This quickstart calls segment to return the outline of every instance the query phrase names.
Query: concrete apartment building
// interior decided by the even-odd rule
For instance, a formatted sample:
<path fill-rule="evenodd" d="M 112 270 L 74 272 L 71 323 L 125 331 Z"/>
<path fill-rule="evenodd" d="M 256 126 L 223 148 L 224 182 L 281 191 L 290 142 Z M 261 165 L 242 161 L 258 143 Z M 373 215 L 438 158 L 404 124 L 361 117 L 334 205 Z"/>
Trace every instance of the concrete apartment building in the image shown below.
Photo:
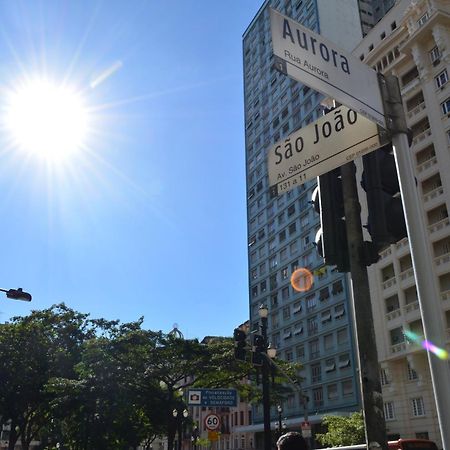
<path fill-rule="evenodd" d="M 278 350 L 278 356 L 287 361 L 298 361 L 304 365 L 302 389 L 309 398 L 308 407 L 309 419 L 313 426 L 313 433 L 318 431 L 324 414 L 347 414 L 361 408 L 356 368 L 352 318 L 350 314 L 347 277 L 324 265 L 313 244 L 319 226 L 319 218 L 309 202 L 317 182 L 310 182 L 276 198 L 271 198 L 268 183 L 266 156 L 270 146 L 322 116 L 321 101 L 324 97 L 306 86 L 278 73 L 273 67 L 269 13 L 269 6 L 327 37 L 341 47 L 351 52 L 362 39 L 362 18 L 365 13 L 366 29 L 374 19 L 374 11 L 366 9 L 382 2 L 347 0 L 266 0 L 243 35 L 246 168 L 247 190 L 250 322 L 252 331 L 258 329 L 259 320 L 258 309 L 262 303 L 269 307 L 268 336 L 270 341 Z M 298 430 L 303 419 L 304 410 L 299 392 L 292 392 L 282 406 L 288 428 Z M 291 287 L 290 278 L 295 269 L 305 267 L 314 275 L 314 285 L 306 292 L 297 292 Z M 254 410 L 254 424 L 241 430 L 255 432 L 255 448 L 262 448 L 262 408 L 257 406 Z M 273 428 L 277 422 L 277 411 L 272 412 Z"/>
<path fill-rule="evenodd" d="M 431 247 L 434 260 L 429 270 L 438 286 L 439 298 L 426 298 L 426 302 L 432 302 L 433 306 L 442 312 L 443 328 L 448 332 L 437 345 L 450 351 L 450 224 L 448 216 L 450 197 L 450 85 L 449 81 L 450 65 L 450 2 L 446 0 L 399 0 L 391 10 L 367 35 L 353 53 L 376 70 L 385 74 L 395 74 L 399 79 L 408 126 L 412 131 L 413 137 L 411 151 L 416 170 L 417 187 L 428 234 L 424 237 Z M 371 291 L 385 406 L 385 416 L 390 437 L 423 437 L 435 440 L 440 446 L 440 437 L 426 351 L 419 344 L 408 341 L 404 334 L 405 329 L 423 337 L 421 314 L 418 303 L 408 241 L 405 239 L 383 251 L 380 261 L 369 269 Z"/>

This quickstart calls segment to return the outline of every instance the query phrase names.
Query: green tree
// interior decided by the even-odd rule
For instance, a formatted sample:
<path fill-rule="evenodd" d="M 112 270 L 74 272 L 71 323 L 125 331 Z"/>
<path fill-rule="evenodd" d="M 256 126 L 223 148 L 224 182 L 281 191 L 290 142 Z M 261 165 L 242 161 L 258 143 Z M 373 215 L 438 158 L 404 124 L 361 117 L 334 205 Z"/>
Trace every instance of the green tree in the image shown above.
<path fill-rule="evenodd" d="M 365 430 L 363 416 L 362 412 L 356 412 L 348 416 L 324 416 L 322 423 L 327 426 L 327 432 L 322 434 L 316 434 L 316 438 L 323 446 L 331 447 L 353 445 L 365 443 Z"/>

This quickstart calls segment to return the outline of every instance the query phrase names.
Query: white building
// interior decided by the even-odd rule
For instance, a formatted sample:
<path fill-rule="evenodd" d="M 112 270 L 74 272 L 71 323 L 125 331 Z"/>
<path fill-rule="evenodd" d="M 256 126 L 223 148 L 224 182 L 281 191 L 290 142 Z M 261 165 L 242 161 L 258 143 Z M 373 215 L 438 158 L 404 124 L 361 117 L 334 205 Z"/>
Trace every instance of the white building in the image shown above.
<path fill-rule="evenodd" d="M 412 130 L 413 136 L 411 151 L 416 170 L 417 187 L 428 234 L 424 237 L 430 246 L 434 259 L 429 269 L 440 293 L 440 297 L 423 299 L 442 311 L 443 329 L 448 331 L 441 341 L 434 344 L 450 351 L 450 225 L 448 214 L 450 199 L 450 85 L 449 81 L 450 65 L 450 2 L 446 0 L 399 0 L 391 10 L 367 35 L 354 51 L 355 55 L 379 72 L 393 74 L 399 78 L 408 127 Z M 420 345 L 407 340 L 403 331 L 409 330 L 423 337 L 421 314 L 418 302 L 408 241 L 405 239 L 383 251 L 380 261 L 369 269 L 370 283 L 385 406 L 386 424 L 390 437 L 425 437 L 436 441 L 440 445 L 439 429 L 426 351 Z"/>

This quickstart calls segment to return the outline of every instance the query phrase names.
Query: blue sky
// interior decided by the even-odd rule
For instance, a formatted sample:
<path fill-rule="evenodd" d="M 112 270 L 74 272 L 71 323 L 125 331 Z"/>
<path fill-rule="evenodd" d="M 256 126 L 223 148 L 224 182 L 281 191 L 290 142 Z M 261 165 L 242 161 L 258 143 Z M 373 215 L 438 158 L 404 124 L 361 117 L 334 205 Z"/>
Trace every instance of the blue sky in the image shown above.
<path fill-rule="evenodd" d="M 205 1 L 201 0 L 153 1 L 20 1 L 0 3 L 0 100 L 22 78 L 44 75 L 56 83 L 66 82 L 82 90 L 87 103 L 95 111 L 88 151 L 55 168 L 46 166 L 41 159 L 27 157 L 9 144 L 4 132 L 0 136 L 0 190 L 2 258 L 0 288 L 23 288 L 33 294 L 32 304 L 1 298 L 0 321 L 60 302 L 93 316 L 130 321 L 145 315 L 145 328 L 169 331 L 176 322 L 187 337 L 202 337 L 209 334 L 230 335 L 234 327 L 248 317 L 242 65 L 242 34 L 261 5 L 262 0 Z M 107 70 L 114 72 L 93 88 L 89 84 Z"/>

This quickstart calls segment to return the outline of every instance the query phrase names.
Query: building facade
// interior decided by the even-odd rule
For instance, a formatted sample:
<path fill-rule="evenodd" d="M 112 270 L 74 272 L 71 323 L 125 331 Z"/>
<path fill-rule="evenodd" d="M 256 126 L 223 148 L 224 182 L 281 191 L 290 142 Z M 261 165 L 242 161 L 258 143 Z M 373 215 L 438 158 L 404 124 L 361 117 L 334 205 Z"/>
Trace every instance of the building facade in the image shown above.
<path fill-rule="evenodd" d="M 278 356 L 287 361 L 302 362 L 302 389 L 309 399 L 307 406 L 313 431 L 318 431 L 323 414 L 345 414 L 361 409 L 356 371 L 355 348 L 349 302 L 349 288 L 345 276 L 324 265 L 314 246 L 315 235 L 319 227 L 319 220 L 310 203 L 312 192 L 317 182 L 310 182 L 276 198 L 271 198 L 268 183 L 266 157 L 269 147 L 322 116 L 321 95 L 308 87 L 276 72 L 273 67 L 269 13 L 269 6 L 326 37 L 350 52 L 362 39 L 361 4 L 354 0 L 341 0 L 337 2 L 325 0 L 267 0 L 263 5 L 243 35 L 245 126 L 248 228 L 249 284 L 250 324 L 253 330 L 258 329 L 258 309 L 262 303 L 269 307 L 268 334 L 269 340 L 278 350 Z M 284 420 L 290 429 L 299 429 L 304 410 L 300 393 L 293 391 L 282 405 Z M 291 286 L 290 277 L 299 268 L 308 268 L 314 280 L 312 288 L 300 293 Z M 255 407 L 254 411 L 256 448 L 262 448 L 262 408 Z M 277 411 L 272 412 L 273 425 L 277 422 Z"/>
<path fill-rule="evenodd" d="M 399 0 L 386 16 L 372 29 L 354 51 L 355 55 L 379 72 L 396 75 L 399 79 L 408 126 L 412 131 L 412 143 L 410 150 L 414 165 L 422 212 L 428 231 L 426 238 L 434 258 L 430 271 L 440 293 L 440 297 L 423 299 L 442 312 L 442 328 L 448 331 L 436 345 L 449 351 L 450 347 L 450 226 L 448 215 L 450 196 L 450 85 L 449 81 L 450 61 L 450 3 L 446 0 Z M 427 355 L 419 343 L 423 338 L 422 321 L 417 295 L 408 240 L 404 239 L 382 252 L 380 261 L 369 269 L 371 292 L 385 406 L 386 425 L 391 438 L 426 437 L 441 444 Z M 417 342 L 407 338 L 406 330 L 418 337 Z"/>

